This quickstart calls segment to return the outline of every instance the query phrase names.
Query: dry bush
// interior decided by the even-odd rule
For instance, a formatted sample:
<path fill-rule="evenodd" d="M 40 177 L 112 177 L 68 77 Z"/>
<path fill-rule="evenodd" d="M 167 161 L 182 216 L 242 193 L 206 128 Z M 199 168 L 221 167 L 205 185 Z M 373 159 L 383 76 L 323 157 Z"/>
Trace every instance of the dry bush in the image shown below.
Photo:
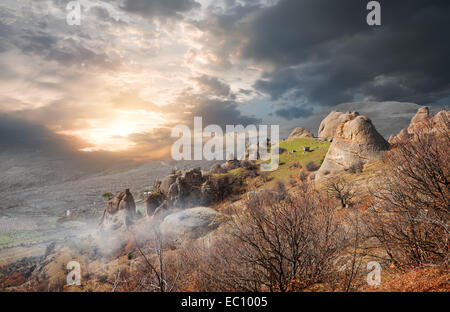
<path fill-rule="evenodd" d="M 313 161 L 309 162 L 305 166 L 307 170 L 311 172 L 317 171 L 320 167 Z"/>
<path fill-rule="evenodd" d="M 270 175 L 269 172 L 268 172 L 262 171 L 264 172 L 260 172 L 259 176 L 262 180 L 265 183 L 271 181 L 273 179 Z"/>
<path fill-rule="evenodd" d="M 362 172 L 364 167 L 364 163 L 362 161 L 359 161 L 355 162 L 347 168 L 344 170 L 354 174 L 355 173 L 360 173 Z"/>
<path fill-rule="evenodd" d="M 366 223 L 372 235 L 378 239 L 380 246 L 384 248 L 392 261 L 399 266 L 411 264 L 420 265 L 427 263 L 439 263 L 448 262 L 449 244 L 450 187 L 449 180 L 450 149 L 449 128 L 449 121 L 445 122 L 444 129 L 434 129 L 430 123 L 409 139 L 399 142 L 396 148 L 385 154 L 385 161 L 389 167 L 380 177 L 380 181 L 373 191 L 375 202 L 374 208 L 369 210 Z"/>
<path fill-rule="evenodd" d="M 296 179 L 291 175 L 289 178 L 288 182 L 291 187 L 295 186 L 297 183 Z"/>
<path fill-rule="evenodd" d="M 276 193 L 268 191 L 259 193 L 248 200 L 246 213 L 236 215 L 224 234 L 216 238 L 211 247 L 202 252 L 201 256 L 203 261 L 202 268 L 197 270 L 203 274 L 201 280 L 207 283 L 208 290 L 237 291 L 296 291 L 304 289 L 316 283 L 334 280 L 339 273 L 335 264 L 343 248 L 349 245 L 352 237 L 335 218 L 331 201 L 328 197 L 315 191 L 307 184 L 303 184 L 295 195 L 287 194 L 283 200 L 279 201 Z"/>
<path fill-rule="evenodd" d="M 299 175 L 298 178 L 300 182 L 305 182 L 307 180 L 308 174 L 304 171 L 302 170 Z"/>
<path fill-rule="evenodd" d="M 186 281 L 180 278 L 181 271 L 183 270 L 183 262 L 177 253 L 172 251 L 170 246 L 164 239 L 159 231 L 155 231 L 150 241 L 150 245 L 145 248 L 137 247 L 137 258 L 130 262 L 130 267 L 126 269 L 120 268 L 116 273 L 114 280 L 109 282 L 112 284 L 112 291 L 136 291 L 159 292 L 164 292 L 181 291 L 185 286 Z"/>
<path fill-rule="evenodd" d="M 450 273 L 447 266 L 435 266 L 429 267 L 427 266 L 423 268 L 417 268 L 410 270 L 405 273 L 401 272 L 391 274 L 390 278 L 384 282 L 375 289 L 371 286 L 363 286 L 362 291 L 396 292 L 450 292 L 450 283 L 449 285 Z"/>
<path fill-rule="evenodd" d="M 287 195 L 287 191 L 286 186 L 284 182 L 279 180 L 279 181 L 276 182 L 276 185 L 274 191 L 275 191 L 277 195 L 277 199 L 279 200 L 283 200 L 285 199 Z"/>
<path fill-rule="evenodd" d="M 326 184 L 326 190 L 331 196 L 335 198 L 340 202 L 341 208 L 345 208 L 350 206 L 352 203 L 352 199 L 356 196 L 353 184 L 339 177 L 335 177 Z"/>
<path fill-rule="evenodd" d="M 241 163 L 241 167 L 246 169 L 247 170 L 257 170 L 258 167 L 257 166 L 255 162 L 254 161 L 246 160 L 242 160 Z"/>

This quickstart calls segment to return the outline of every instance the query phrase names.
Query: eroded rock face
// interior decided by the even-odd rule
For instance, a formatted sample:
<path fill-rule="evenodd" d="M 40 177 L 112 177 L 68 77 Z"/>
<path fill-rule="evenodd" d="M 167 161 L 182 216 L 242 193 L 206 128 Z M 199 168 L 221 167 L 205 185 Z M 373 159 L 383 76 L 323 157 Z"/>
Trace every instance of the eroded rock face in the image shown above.
<path fill-rule="evenodd" d="M 241 182 L 238 178 L 234 177 L 206 174 L 204 175 L 200 169 L 194 169 L 177 171 L 163 179 L 162 182 L 155 182 L 152 192 L 147 195 L 144 200 L 146 205 L 147 216 L 153 216 L 166 209 L 173 208 L 180 208 L 184 209 L 198 206 L 207 205 L 215 201 L 220 200 L 229 195 L 233 189 L 241 186 Z M 226 171 L 235 166 L 239 167 L 242 162 L 236 161 L 228 161 L 222 170 Z"/>
<path fill-rule="evenodd" d="M 317 180 L 328 174 L 346 170 L 353 167 L 362 165 L 370 161 L 378 159 L 382 157 L 384 152 L 389 149 L 389 144 L 376 130 L 369 118 L 357 115 L 353 115 L 350 119 L 339 124 L 336 130 L 333 141 L 330 147 L 323 163 L 316 176 Z"/>
<path fill-rule="evenodd" d="M 446 110 L 443 110 L 437 113 L 435 116 L 431 117 L 428 107 L 421 107 L 416 114 L 412 119 L 410 124 L 407 129 L 402 129 L 397 135 L 390 138 L 389 143 L 394 145 L 400 142 L 407 140 L 411 138 L 415 135 L 423 131 L 427 132 L 428 131 L 448 131 L 448 127 L 450 119 L 450 112 Z"/>
<path fill-rule="evenodd" d="M 358 116 L 359 116 L 359 112 L 350 112 L 344 113 L 340 112 L 332 111 L 321 123 L 319 127 L 318 136 L 320 138 L 333 138 L 339 125 L 353 119 Z"/>
<path fill-rule="evenodd" d="M 296 127 L 291 133 L 288 138 L 290 141 L 290 139 L 301 138 L 314 138 L 314 135 L 309 131 L 301 127 Z"/>
<path fill-rule="evenodd" d="M 226 216 L 210 208 L 204 207 L 194 207 L 196 208 L 187 209 L 171 214 L 165 217 L 161 225 L 161 234 L 174 238 L 174 239 L 187 238 L 195 239 L 204 236 L 218 228 L 223 223 L 227 220 Z"/>
<path fill-rule="evenodd" d="M 132 223 L 132 219 L 136 217 L 136 206 L 134 198 L 129 189 L 126 189 L 125 191 L 117 193 L 115 196 L 106 202 L 106 207 L 100 222 L 101 229 L 117 229 L 123 226 L 126 228 Z"/>
<path fill-rule="evenodd" d="M 148 216 L 152 216 L 159 207 L 164 204 L 165 198 L 165 197 L 161 192 L 157 191 L 156 192 L 152 192 L 147 195 L 144 199 L 144 201 L 146 208 L 146 215 Z"/>
<path fill-rule="evenodd" d="M 429 109 L 428 107 L 421 107 L 416 114 L 412 119 L 407 131 L 409 132 L 407 133 L 411 133 L 417 130 L 417 128 L 420 128 L 420 126 L 422 123 L 430 118 L 430 114 Z"/>
<path fill-rule="evenodd" d="M 440 129 L 444 131 L 448 131 L 449 130 L 448 127 L 450 120 L 450 111 L 446 110 L 443 110 L 439 112 L 432 118 L 432 124 L 433 128 L 438 129 Z"/>

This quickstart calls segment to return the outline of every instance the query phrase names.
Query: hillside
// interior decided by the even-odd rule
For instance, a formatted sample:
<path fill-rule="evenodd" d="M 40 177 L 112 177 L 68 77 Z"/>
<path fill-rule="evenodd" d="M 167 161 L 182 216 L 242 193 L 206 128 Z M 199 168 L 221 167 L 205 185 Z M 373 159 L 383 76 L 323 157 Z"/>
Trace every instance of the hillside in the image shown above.
<path fill-rule="evenodd" d="M 262 172 L 259 168 L 260 161 L 236 160 L 201 168 L 188 165 L 183 169 L 179 168 L 153 179 L 152 183 L 136 181 L 141 186 L 109 195 L 103 214 L 99 208 L 91 213 L 96 219 L 102 215 L 100 224 L 84 223 L 77 228 L 73 218 L 59 218 L 60 224 L 42 231 L 35 224 L 23 222 L 20 232 L 16 227 L 2 227 L 0 247 L 26 257 L 18 261 L 8 259 L 0 269 L 0 287 L 7 291 L 184 291 L 249 291 L 255 287 L 261 291 L 448 291 L 446 261 L 448 253 L 442 226 L 448 224 L 448 188 L 443 181 L 448 178 L 448 130 L 447 111 L 437 115 L 414 118 L 405 138 L 398 139 L 381 152 L 376 147 L 387 145 L 367 118 L 354 112 L 340 122 L 332 139 L 318 138 L 295 138 L 279 142 L 280 164 L 275 172 Z M 68 285 L 65 279 L 70 270 L 65 265 L 71 261 L 79 262 L 82 274 L 80 285 Z M 381 266 L 381 286 L 366 285 L 367 265 L 374 262 Z M 331 161 L 352 165 L 338 167 L 335 171 L 323 174 L 323 164 Z M 143 166 L 131 170 L 127 175 L 142 174 Z M 423 233 L 426 240 L 422 241 L 407 233 Z M 27 247 L 41 247 L 30 254 L 23 253 Z M 437 191 L 424 192 L 424 185 L 435 187 Z M 362 153 L 348 153 L 348 147 L 358 149 Z M 421 219 L 426 208 L 429 219 Z M 406 197 L 415 198 L 415 201 L 401 201 Z M 279 279 L 272 279 L 272 274 L 279 274 Z M 252 271 L 255 266 L 265 270 Z M 267 275 L 268 266 L 274 270 Z"/>

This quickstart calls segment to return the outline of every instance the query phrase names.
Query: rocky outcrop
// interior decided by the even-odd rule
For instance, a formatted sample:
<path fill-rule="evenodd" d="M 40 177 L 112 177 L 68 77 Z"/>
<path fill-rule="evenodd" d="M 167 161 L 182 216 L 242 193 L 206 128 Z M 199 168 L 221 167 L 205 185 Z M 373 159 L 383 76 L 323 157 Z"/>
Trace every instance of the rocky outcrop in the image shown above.
<path fill-rule="evenodd" d="M 395 136 L 391 136 L 388 141 L 391 145 L 395 144 L 396 142 L 400 140 L 404 140 L 408 138 L 410 136 L 407 130 L 408 129 L 403 129 Z"/>
<path fill-rule="evenodd" d="M 221 200 L 232 193 L 237 188 L 241 188 L 242 182 L 238 177 L 232 175 L 210 174 L 203 174 L 199 168 L 188 170 L 179 170 L 168 176 L 161 181 L 155 181 L 151 192 L 147 194 L 144 200 L 146 207 L 147 216 L 153 216 L 157 214 L 162 210 L 170 208 L 179 208 L 183 209 L 210 204 L 216 201 Z M 237 161 L 228 161 L 223 168 L 225 172 L 241 166 L 241 162 Z"/>
<path fill-rule="evenodd" d="M 289 136 L 288 139 L 289 140 L 297 138 L 314 138 L 314 135 L 309 131 L 301 127 L 298 127 L 294 129 Z"/>
<path fill-rule="evenodd" d="M 430 118 L 430 114 L 429 109 L 428 107 L 421 107 L 416 114 L 412 119 L 410 124 L 407 130 L 409 132 L 407 133 L 412 133 L 418 130 L 424 122 Z"/>
<path fill-rule="evenodd" d="M 211 232 L 217 229 L 220 225 L 228 220 L 226 216 L 210 208 L 204 207 L 197 207 L 184 210 L 166 216 L 160 226 L 162 234 L 174 239 L 187 238 L 196 239 L 206 235 Z"/>
<path fill-rule="evenodd" d="M 321 123 L 319 127 L 318 136 L 320 138 L 327 138 L 329 139 L 334 137 L 337 129 L 340 124 L 342 124 L 359 116 L 359 112 L 350 112 L 344 113 L 340 112 L 332 111 Z"/>
<path fill-rule="evenodd" d="M 342 122 L 337 126 L 333 141 L 330 147 L 322 165 L 316 175 L 317 180 L 328 174 L 346 170 L 353 168 L 359 168 L 367 162 L 381 158 L 384 152 L 389 149 L 389 144 L 377 131 L 369 118 L 354 114 L 345 116 L 345 122 Z"/>
<path fill-rule="evenodd" d="M 450 130 L 448 129 L 450 121 L 450 111 L 446 110 L 443 110 L 439 112 L 431 119 L 432 123 L 432 127 L 435 129 L 441 129 L 442 131 L 446 131 Z"/>
<path fill-rule="evenodd" d="M 435 116 L 431 116 L 430 112 L 428 107 L 420 107 L 416 114 L 412 119 L 408 128 L 401 130 L 397 135 L 393 136 L 389 139 L 389 143 L 393 145 L 398 143 L 409 139 L 415 135 L 423 131 L 448 131 L 448 128 L 450 120 L 450 112 L 446 110 L 439 111 Z"/>
<path fill-rule="evenodd" d="M 128 227 L 136 216 L 136 206 L 134 198 L 129 189 L 126 189 L 125 191 L 117 193 L 115 196 L 106 202 L 106 207 L 100 221 L 100 225 L 102 229 L 116 229 L 123 226 Z"/>
<path fill-rule="evenodd" d="M 227 160 L 226 162 L 221 165 L 221 168 L 225 170 L 225 172 L 227 172 L 241 167 L 241 161 L 237 160 Z M 246 149 L 246 157 L 248 157 L 248 149 Z"/>

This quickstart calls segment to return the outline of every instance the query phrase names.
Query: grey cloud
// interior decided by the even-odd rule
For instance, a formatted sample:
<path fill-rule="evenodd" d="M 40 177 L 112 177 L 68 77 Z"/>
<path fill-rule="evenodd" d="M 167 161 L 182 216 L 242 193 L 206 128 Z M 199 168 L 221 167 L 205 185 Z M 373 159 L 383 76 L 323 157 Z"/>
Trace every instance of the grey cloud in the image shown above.
<path fill-rule="evenodd" d="M 92 48 L 99 45 L 101 38 L 95 38 L 95 45 L 91 44 L 94 40 L 90 31 L 91 27 L 75 27 L 67 25 L 64 19 L 58 16 L 38 11 L 31 15 L 31 8 L 24 6 L 22 14 L 13 15 L 7 12 L 1 12 L 0 17 L 7 18 L 14 18 L 15 22 L 11 24 L 5 24 L 0 19 L 0 52 L 16 49 L 26 55 L 34 55 L 48 61 L 55 61 L 64 66 L 90 67 L 91 68 L 112 69 L 117 67 L 121 64 L 119 58 L 115 55 L 108 55 L 104 49 L 96 49 Z M 24 5 L 19 3 L 18 8 Z"/>
<path fill-rule="evenodd" d="M 231 124 L 243 124 L 241 125 L 257 124 L 261 122 L 261 120 L 252 116 L 243 115 L 239 109 L 239 104 L 235 101 L 230 99 L 212 98 L 205 94 L 192 94 L 189 90 L 185 90 L 171 105 L 164 107 L 164 112 L 171 115 L 175 118 L 180 119 L 187 125 L 192 125 L 194 117 L 198 116 L 203 118 L 204 125 L 212 124 L 216 124 L 223 127 L 223 126 Z M 181 116 L 180 112 L 184 112 Z"/>
<path fill-rule="evenodd" d="M 211 93 L 215 95 L 222 96 L 229 96 L 231 91 L 229 85 L 219 80 L 218 78 L 206 75 L 201 75 L 203 76 L 193 78 L 193 79 L 204 92 Z"/>
<path fill-rule="evenodd" d="M 313 112 L 312 109 L 293 106 L 289 106 L 289 107 L 276 110 L 275 113 L 276 115 L 285 119 L 290 120 L 302 117 L 307 117 L 311 116 Z"/>
<path fill-rule="evenodd" d="M 441 0 L 421 1 L 381 1 L 382 11 L 382 27 L 369 27 L 366 23 L 366 1 L 281 0 L 276 6 L 262 10 L 253 18 L 247 29 L 248 42 L 243 49 L 243 56 L 258 62 L 271 64 L 275 69 L 265 72 L 261 80 L 255 84 L 255 88 L 270 95 L 274 99 L 280 99 L 288 93 L 296 94 L 298 98 L 305 98 L 312 104 L 332 106 L 344 102 L 367 98 L 380 101 L 391 100 L 410 101 L 422 104 L 430 104 L 448 96 L 450 92 L 450 61 L 447 57 L 450 53 L 450 40 L 443 36 L 444 29 L 450 29 L 450 2 Z"/>
<path fill-rule="evenodd" d="M 202 116 L 204 124 L 217 124 L 223 126 L 230 124 L 236 125 L 239 124 L 245 125 L 252 124 L 256 124 L 260 122 L 260 120 L 251 116 L 242 115 L 238 108 L 238 104 L 234 101 L 200 98 L 196 98 L 197 103 L 198 103 L 192 111 L 192 116 Z"/>
<path fill-rule="evenodd" d="M 47 128 L 39 124 L 6 115 L 0 116 L 0 145 L 1 149 L 16 150 L 14 149 L 20 150 L 27 149 L 25 150 L 35 149 L 47 151 L 55 151 L 72 150 L 82 146 L 80 141 L 70 137 L 55 134 Z"/>
<path fill-rule="evenodd" d="M 181 18 L 181 14 L 201 7 L 200 3 L 194 0 L 125 0 L 120 6 L 121 9 L 127 12 L 133 13 L 145 17 L 151 18 L 155 17 L 164 18 Z"/>

